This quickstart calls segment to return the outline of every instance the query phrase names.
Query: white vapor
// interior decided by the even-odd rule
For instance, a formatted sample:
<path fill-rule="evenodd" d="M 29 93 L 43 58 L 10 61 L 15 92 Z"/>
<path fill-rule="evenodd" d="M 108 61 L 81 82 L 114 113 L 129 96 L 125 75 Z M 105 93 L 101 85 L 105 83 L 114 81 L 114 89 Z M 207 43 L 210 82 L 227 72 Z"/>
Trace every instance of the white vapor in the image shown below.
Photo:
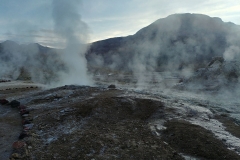
<path fill-rule="evenodd" d="M 81 4 L 81 0 L 73 0 L 69 1 L 63 0 L 53 0 L 52 5 L 53 8 L 52 13 L 53 18 L 55 27 L 55 32 L 65 40 L 65 45 L 64 53 L 61 53 L 61 57 L 66 69 L 65 71 L 60 73 L 59 81 L 57 85 L 72 84 L 87 85 L 91 85 L 92 83 L 90 76 L 87 72 L 87 64 L 84 53 L 85 53 L 87 46 L 86 44 L 88 40 L 88 28 L 86 24 L 82 21 L 79 12 L 79 7 Z"/>

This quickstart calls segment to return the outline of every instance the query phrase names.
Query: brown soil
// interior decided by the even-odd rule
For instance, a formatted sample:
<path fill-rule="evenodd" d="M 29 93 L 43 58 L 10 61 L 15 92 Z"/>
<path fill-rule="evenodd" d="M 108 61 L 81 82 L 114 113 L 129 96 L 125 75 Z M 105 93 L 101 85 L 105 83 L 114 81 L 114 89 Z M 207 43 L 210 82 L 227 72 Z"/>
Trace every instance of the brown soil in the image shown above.
<path fill-rule="evenodd" d="M 238 155 L 234 152 L 227 149 L 225 145 L 220 140 L 216 139 L 212 133 L 205 129 L 199 126 L 191 124 L 187 122 L 183 121 L 171 120 L 173 121 L 169 121 L 164 125 L 168 128 L 167 129 L 163 131 L 163 135 L 162 139 L 179 152 L 194 156 L 194 157 L 198 157 L 202 159 L 213 159 L 217 160 L 228 159 L 235 160 L 240 159 L 239 155 Z"/>

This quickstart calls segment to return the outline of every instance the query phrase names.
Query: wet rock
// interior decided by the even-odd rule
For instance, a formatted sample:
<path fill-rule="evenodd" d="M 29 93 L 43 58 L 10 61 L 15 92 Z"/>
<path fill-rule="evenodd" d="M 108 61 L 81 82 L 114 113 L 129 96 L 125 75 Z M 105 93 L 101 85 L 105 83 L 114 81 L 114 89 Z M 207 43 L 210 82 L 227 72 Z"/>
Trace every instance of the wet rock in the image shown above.
<path fill-rule="evenodd" d="M 20 102 L 16 100 L 11 101 L 9 104 L 12 106 L 10 107 L 16 108 L 20 106 Z"/>

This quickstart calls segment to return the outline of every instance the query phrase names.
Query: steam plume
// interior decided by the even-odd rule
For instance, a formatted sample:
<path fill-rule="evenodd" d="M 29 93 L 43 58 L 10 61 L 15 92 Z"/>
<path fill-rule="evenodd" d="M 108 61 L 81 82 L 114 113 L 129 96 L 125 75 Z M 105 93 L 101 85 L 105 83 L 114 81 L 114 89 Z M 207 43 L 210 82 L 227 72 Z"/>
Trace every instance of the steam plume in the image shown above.
<path fill-rule="evenodd" d="M 86 43 L 88 39 L 88 27 L 81 19 L 78 8 L 81 4 L 81 0 L 73 0 L 69 1 L 63 0 L 53 0 L 52 5 L 53 8 L 52 13 L 54 22 L 55 32 L 64 39 L 66 43 L 66 47 L 61 55 L 62 60 L 66 68 L 66 72 L 60 73 L 59 84 L 75 84 L 88 85 L 92 84 L 90 76 L 87 73 L 87 63 L 84 54 L 86 50 Z"/>

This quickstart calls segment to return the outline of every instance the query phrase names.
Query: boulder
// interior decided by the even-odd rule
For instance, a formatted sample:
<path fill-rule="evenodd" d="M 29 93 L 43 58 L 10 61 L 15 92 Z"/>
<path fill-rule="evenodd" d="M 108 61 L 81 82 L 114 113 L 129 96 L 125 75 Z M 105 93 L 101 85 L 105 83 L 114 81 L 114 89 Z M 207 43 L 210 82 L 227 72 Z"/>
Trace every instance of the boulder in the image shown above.
<path fill-rule="evenodd" d="M 26 137 L 28 137 L 28 134 L 24 131 L 19 135 L 18 139 L 20 140 Z"/>
<path fill-rule="evenodd" d="M 16 100 L 11 101 L 9 104 L 12 106 L 10 107 L 16 108 L 20 106 L 20 102 Z"/>
<path fill-rule="evenodd" d="M 8 100 L 4 99 L 0 99 L 0 104 L 3 105 L 8 104 L 10 102 Z"/>
<path fill-rule="evenodd" d="M 110 89 L 116 89 L 116 86 L 112 84 L 107 87 Z"/>

